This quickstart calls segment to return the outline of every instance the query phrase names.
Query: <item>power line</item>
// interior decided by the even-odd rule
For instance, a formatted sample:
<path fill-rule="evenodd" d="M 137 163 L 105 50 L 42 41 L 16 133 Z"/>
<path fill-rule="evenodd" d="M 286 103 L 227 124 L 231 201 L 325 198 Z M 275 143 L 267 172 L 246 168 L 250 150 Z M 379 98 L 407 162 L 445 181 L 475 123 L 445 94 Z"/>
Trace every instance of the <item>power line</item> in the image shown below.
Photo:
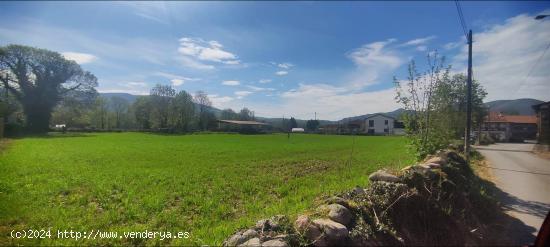
<path fill-rule="evenodd" d="M 533 65 L 530 69 L 528 73 L 525 78 L 524 78 L 520 84 L 519 89 L 515 92 L 517 93 L 523 86 L 523 85 L 531 75 L 534 70 L 538 65 L 542 59 L 543 58 L 550 47 L 550 42 L 546 47 L 541 55 Z"/>
<path fill-rule="evenodd" d="M 463 30 L 463 34 L 464 34 L 467 40 L 468 40 L 468 36 L 467 31 L 468 29 L 465 20 L 462 10 L 461 6 L 458 0 L 455 0 L 455 4 L 457 9 L 459 20 L 460 23 Z"/>
<path fill-rule="evenodd" d="M 460 17 L 461 25 L 463 27 L 463 31 L 466 37 L 467 35 L 467 30 L 468 30 L 464 15 L 462 10 L 460 2 L 457 0 L 456 1 L 457 6 L 458 4 L 458 9 Z"/>

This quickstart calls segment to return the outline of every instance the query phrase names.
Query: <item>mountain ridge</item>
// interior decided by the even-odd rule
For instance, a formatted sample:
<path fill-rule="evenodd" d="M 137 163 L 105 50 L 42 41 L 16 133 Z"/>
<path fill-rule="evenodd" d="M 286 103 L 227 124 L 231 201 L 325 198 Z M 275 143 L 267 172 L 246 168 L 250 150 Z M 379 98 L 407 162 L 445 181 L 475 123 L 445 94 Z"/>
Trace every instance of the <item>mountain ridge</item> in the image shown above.
<path fill-rule="evenodd" d="M 545 102 L 540 100 L 529 98 L 519 98 L 521 99 L 503 100 L 497 100 L 486 102 L 483 104 L 490 109 L 488 111 L 501 112 L 505 114 L 516 115 L 534 115 L 535 113 L 531 106 Z M 321 125 L 336 123 L 343 123 L 356 120 L 363 120 L 368 117 L 375 114 L 384 114 L 397 119 L 406 111 L 402 108 L 397 109 L 389 112 L 383 112 L 369 113 L 361 115 L 343 118 L 343 119 L 334 121 L 330 120 L 323 120 L 319 119 Z M 118 97 L 126 99 L 131 105 L 140 95 L 135 95 L 127 93 L 100 93 L 101 96 L 107 98 Z M 257 116 L 257 120 L 273 123 L 282 121 L 282 118 L 273 118 Z M 215 107 L 210 107 L 213 112 L 218 116 L 219 116 L 222 110 Z M 304 125 L 307 120 L 303 119 L 296 119 L 299 125 Z"/>

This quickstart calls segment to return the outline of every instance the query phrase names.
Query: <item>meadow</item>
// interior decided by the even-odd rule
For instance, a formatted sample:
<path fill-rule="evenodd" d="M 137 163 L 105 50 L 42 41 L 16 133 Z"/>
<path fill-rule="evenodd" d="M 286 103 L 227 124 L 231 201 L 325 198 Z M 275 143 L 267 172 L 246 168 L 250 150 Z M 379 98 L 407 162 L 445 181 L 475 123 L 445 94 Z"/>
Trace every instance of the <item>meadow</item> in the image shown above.
<path fill-rule="evenodd" d="M 368 174 L 381 168 L 398 169 L 412 163 L 414 157 L 407 152 L 406 141 L 403 137 L 359 136 L 346 136 L 294 134 L 288 140 L 286 134 L 250 135 L 226 134 L 163 135 L 140 133 L 91 133 L 29 137 L 11 140 L 3 146 L 0 158 L 0 245 L 27 244 L 59 245 L 90 244 L 94 245 L 125 244 L 220 245 L 224 238 L 241 228 L 253 225 L 257 220 L 278 214 L 294 215 L 314 207 L 316 198 L 351 189 L 357 185 L 368 185 Z M 188 239 L 83 239 L 79 240 L 51 238 L 39 239 L 13 239 L 8 237 L 11 230 L 44 229 L 49 227 L 53 230 L 99 231 L 186 231 L 190 234 Z"/>

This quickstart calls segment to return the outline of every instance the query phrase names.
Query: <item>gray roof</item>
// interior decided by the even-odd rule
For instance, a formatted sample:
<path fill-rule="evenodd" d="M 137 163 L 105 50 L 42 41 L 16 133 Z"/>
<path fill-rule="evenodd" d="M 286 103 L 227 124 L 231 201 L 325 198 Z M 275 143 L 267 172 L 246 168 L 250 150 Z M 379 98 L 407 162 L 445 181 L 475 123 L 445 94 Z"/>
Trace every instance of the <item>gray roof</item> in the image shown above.
<path fill-rule="evenodd" d="M 231 120 L 218 120 L 219 122 L 232 124 L 243 125 L 270 125 L 265 123 L 254 121 L 249 121 Z"/>
<path fill-rule="evenodd" d="M 378 115 L 384 116 L 384 117 L 396 120 L 397 119 L 391 116 L 386 115 L 381 113 L 374 113 L 376 114 L 369 115 L 369 116 L 365 118 L 365 120 Z"/>

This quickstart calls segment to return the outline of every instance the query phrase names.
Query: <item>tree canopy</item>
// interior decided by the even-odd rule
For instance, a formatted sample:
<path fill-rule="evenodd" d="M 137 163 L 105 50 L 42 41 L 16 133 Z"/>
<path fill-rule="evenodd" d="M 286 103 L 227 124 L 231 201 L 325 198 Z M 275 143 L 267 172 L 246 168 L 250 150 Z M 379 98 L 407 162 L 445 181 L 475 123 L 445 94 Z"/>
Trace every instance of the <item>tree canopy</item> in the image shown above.
<path fill-rule="evenodd" d="M 415 61 L 411 61 L 408 68 L 408 78 L 404 82 L 394 78 L 397 93 L 396 98 L 397 102 L 402 104 L 405 111 L 403 118 L 407 133 L 420 158 L 447 146 L 451 141 L 463 138 L 466 121 L 466 76 L 459 74 L 452 75 L 450 66 L 444 67 L 444 57 L 439 57 L 437 53 L 427 55 L 428 66 L 425 72 L 419 74 Z M 483 101 L 487 93 L 476 80 L 472 82 L 472 108 L 473 122 L 478 123 L 482 120 L 485 113 Z"/>
<path fill-rule="evenodd" d="M 0 48 L 0 80 L 4 89 L 10 94 L 14 96 L 21 105 L 25 116 L 26 126 L 30 132 L 48 132 L 51 115 L 53 110 L 56 106 L 65 96 L 76 95 L 82 96 L 87 95 L 92 97 L 96 96 L 97 78 L 88 71 L 84 71 L 75 61 L 65 59 L 62 55 L 56 52 L 22 45 L 9 45 Z"/>

